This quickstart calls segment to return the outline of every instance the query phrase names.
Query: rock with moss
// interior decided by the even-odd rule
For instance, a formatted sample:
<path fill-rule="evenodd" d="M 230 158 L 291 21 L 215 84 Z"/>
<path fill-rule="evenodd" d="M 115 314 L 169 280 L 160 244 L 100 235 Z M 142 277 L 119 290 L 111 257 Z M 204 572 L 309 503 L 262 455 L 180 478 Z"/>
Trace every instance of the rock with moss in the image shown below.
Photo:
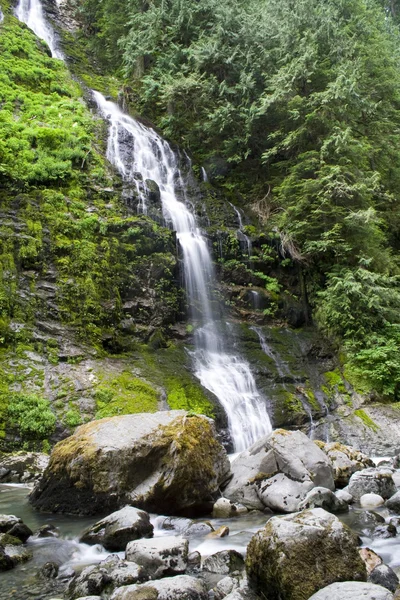
<path fill-rule="evenodd" d="M 194 510 L 213 500 L 219 488 L 230 475 L 230 467 L 226 452 L 216 438 L 213 421 L 206 417 L 189 415 L 183 411 L 164 411 L 151 414 L 139 414 L 107 418 L 78 427 L 73 435 L 56 445 L 51 455 L 50 462 L 39 485 L 33 490 L 30 499 L 35 507 L 42 510 L 80 514 L 92 514 L 116 510 L 127 504 L 153 512 L 175 514 L 189 509 Z"/>
<path fill-rule="evenodd" d="M 247 551 L 246 567 L 249 580 L 256 593 L 268 590 L 268 600 L 306 600 L 318 590 L 336 581 L 366 581 L 367 575 L 365 565 L 358 552 L 358 537 L 336 517 L 320 508 L 316 508 L 291 515 L 271 518 L 263 529 L 257 532 L 250 541 Z"/>
<path fill-rule="evenodd" d="M 292 432 L 279 429 L 255 443 L 252 447 L 240 454 L 232 463 L 233 478 L 224 491 L 224 496 L 232 501 L 241 503 L 248 508 L 261 509 L 266 507 L 278 512 L 293 512 L 299 510 L 300 504 L 310 490 L 316 487 L 321 486 L 330 490 L 334 489 L 333 473 L 332 466 L 327 456 L 304 434 L 299 431 Z"/>
<path fill-rule="evenodd" d="M 348 490 L 355 500 L 359 501 L 364 494 L 378 494 L 384 499 L 388 499 L 396 493 L 396 488 L 393 479 L 393 470 L 385 467 L 378 468 L 368 468 L 357 472 L 351 476 Z"/>
<path fill-rule="evenodd" d="M 187 539 L 179 536 L 164 536 L 148 540 L 138 540 L 130 542 L 126 548 L 126 560 L 132 561 L 141 566 L 147 579 L 157 579 L 162 577 L 183 574 L 188 566 L 188 553 L 189 543 Z"/>
<path fill-rule="evenodd" d="M 317 445 L 327 454 L 333 465 L 335 485 L 340 488 L 345 487 L 349 482 L 351 476 L 356 472 L 369 467 L 373 467 L 375 463 L 364 454 L 358 450 L 349 446 L 335 442 L 331 443 L 326 443 L 318 441 Z"/>
<path fill-rule="evenodd" d="M 1 483 L 11 482 L 16 483 L 36 480 L 41 476 L 48 464 L 49 460 L 49 456 L 43 453 L 22 451 L 10 454 L 0 453 L 0 479 Z"/>

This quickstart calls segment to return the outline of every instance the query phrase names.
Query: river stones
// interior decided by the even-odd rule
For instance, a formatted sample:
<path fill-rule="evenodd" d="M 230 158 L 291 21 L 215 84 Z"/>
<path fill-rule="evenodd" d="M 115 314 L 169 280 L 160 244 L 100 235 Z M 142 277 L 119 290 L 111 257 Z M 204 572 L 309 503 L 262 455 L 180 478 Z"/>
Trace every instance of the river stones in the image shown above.
<path fill-rule="evenodd" d="M 316 487 L 311 490 L 300 504 L 300 510 L 308 508 L 322 508 L 330 512 L 337 513 L 348 512 L 348 505 L 345 501 L 341 500 L 329 489 L 321 487 Z"/>
<path fill-rule="evenodd" d="M 333 469 L 335 486 L 341 488 L 345 487 L 349 482 L 350 478 L 354 473 L 369 467 L 374 467 L 374 463 L 369 457 L 353 447 L 348 446 L 336 442 L 332 443 L 326 443 L 318 441 L 316 443 L 327 455 L 332 463 Z"/>
<path fill-rule="evenodd" d="M 181 574 L 185 572 L 188 564 L 188 549 L 189 545 L 188 540 L 182 537 L 174 536 L 167 536 L 145 540 L 139 540 L 130 542 L 126 548 L 126 560 L 134 562 L 141 566 L 147 578 L 156 579 L 161 577 Z"/>
<path fill-rule="evenodd" d="M 207 589 L 203 581 L 199 579 L 186 575 L 178 575 L 180 576 L 170 577 L 160 580 L 148 582 L 140 585 L 135 585 L 123 587 L 116 589 L 112 595 L 110 600 L 209 600 Z"/>
<path fill-rule="evenodd" d="M 100 595 L 105 589 L 109 592 L 120 586 L 126 586 L 146 579 L 145 574 L 140 566 L 134 563 L 123 560 L 116 555 L 112 555 L 97 565 L 89 566 L 83 569 L 81 573 L 73 578 L 68 584 L 67 593 L 69 599 L 74 600 L 86 596 Z"/>
<path fill-rule="evenodd" d="M 150 522 L 150 518 L 147 512 L 135 508 L 130 506 L 126 506 L 94 524 L 83 532 L 80 541 L 89 544 L 102 544 L 107 550 L 116 551 L 121 551 L 125 550 L 127 543 L 133 540 L 145 537 L 152 537 L 153 533 L 153 526 Z"/>
<path fill-rule="evenodd" d="M 233 549 L 221 551 L 207 557 L 202 564 L 202 570 L 207 572 L 216 573 L 224 575 L 228 575 L 234 572 L 243 570 L 244 566 L 244 560 L 242 555 Z"/>
<path fill-rule="evenodd" d="M 25 543 L 32 534 L 33 533 L 29 527 L 19 518 L 13 515 L 0 515 L 0 533 L 6 533 L 13 537 L 18 538 L 21 542 Z"/>
<path fill-rule="evenodd" d="M 368 578 L 368 582 L 376 584 L 381 586 L 385 588 L 394 593 L 399 585 L 399 579 L 393 569 L 387 565 L 383 564 L 376 566 L 370 573 Z"/>
<path fill-rule="evenodd" d="M 376 508 L 383 505 L 385 501 L 384 500 L 380 495 L 372 493 L 367 493 L 369 494 L 364 494 L 360 497 L 359 501 L 362 508 Z"/>
<path fill-rule="evenodd" d="M 2 483 L 11 482 L 16 483 L 34 481 L 40 477 L 49 463 L 49 458 L 48 454 L 31 452 L 20 451 L 12 454 L 6 454 L 0 453 L 0 482 Z"/>
<path fill-rule="evenodd" d="M 310 490 L 321 486 L 334 491 L 333 468 L 327 455 L 303 433 L 299 431 L 287 431 L 280 429 L 260 439 L 250 448 L 239 455 L 233 462 L 231 466 L 233 477 L 224 491 L 224 496 L 233 502 L 237 502 L 250 509 L 257 509 L 261 510 L 267 507 L 274 511 L 287 513 L 299 510 L 300 504 Z"/>
<path fill-rule="evenodd" d="M 189 416 L 183 411 L 165 411 L 151 414 L 147 413 L 101 419 L 78 427 L 73 435 L 56 445 L 51 455 L 50 462 L 39 484 L 29 498 L 37 509 L 78 514 L 94 514 L 108 510 L 116 510 L 127 504 L 161 514 L 176 514 L 184 509 L 200 507 L 211 500 L 230 473 L 230 466 L 225 450 L 217 440 L 212 420 L 202 416 Z"/>
<path fill-rule="evenodd" d="M 386 502 L 386 506 L 392 511 L 397 512 L 395 513 L 400 513 L 400 491 L 398 491 L 389 498 Z"/>
<path fill-rule="evenodd" d="M 381 586 L 370 583 L 363 583 L 352 581 L 347 581 L 339 583 L 334 583 L 320 590 L 309 598 L 309 600 L 389 600 L 393 600 L 393 594 Z"/>
<path fill-rule="evenodd" d="M 383 467 L 379 468 L 368 468 L 353 474 L 350 479 L 348 491 L 357 502 L 365 494 L 370 494 L 372 493 L 380 495 L 382 498 L 387 499 L 394 495 L 396 491 L 396 488 L 392 476 L 393 471 L 390 468 Z"/>
<path fill-rule="evenodd" d="M 365 581 L 367 577 L 365 565 L 358 552 L 358 537 L 335 516 L 320 508 L 317 508 L 282 517 L 272 517 L 263 529 L 255 534 L 248 545 L 246 563 L 248 578 L 255 592 L 260 593 L 268 589 L 268 600 L 280 600 L 284 598 L 292 600 L 305 600 L 319 589 L 336 581 L 351 580 Z"/>

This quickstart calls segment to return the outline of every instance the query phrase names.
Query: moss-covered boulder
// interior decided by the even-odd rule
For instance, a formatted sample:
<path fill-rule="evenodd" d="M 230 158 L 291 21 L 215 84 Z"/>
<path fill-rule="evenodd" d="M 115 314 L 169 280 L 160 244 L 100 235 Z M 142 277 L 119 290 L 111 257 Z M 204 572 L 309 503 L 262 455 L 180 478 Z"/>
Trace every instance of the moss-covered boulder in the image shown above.
<path fill-rule="evenodd" d="M 358 552 L 358 537 L 336 517 L 320 508 L 318 508 L 282 517 L 274 517 L 268 521 L 267 525 L 253 536 L 247 549 L 246 567 L 250 582 L 256 592 L 268 591 L 268 600 L 308 600 L 314 592 L 334 582 L 341 581 L 366 581 L 367 575 L 365 565 Z"/>
<path fill-rule="evenodd" d="M 158 513 L 172 514 L 199 507 L 210 501 L 230 473 L 229 463 L 225 450 L 217 440 L 212 419 L 200 416 L 190 416 L 183 411 L 164 411 L 151 414 L 146 413 L 101 419 L 79 427 L 73 435 L 55 446 L 48 466 L 41 481 L 32 493 L 30 499 L 34 506 L 41 510 L 79 514 L 93 514 L 115 510 L 127 504 Z"/>
<path fill-rule="evenodd" d="M 350 478 L 354 473 L 366 468 L 375 466 L 374 465 L 373 461 L 360 451 L 350 446 L 348 446 L 336 442 L 328 443 L 317 441 L 316 444 L 327 454 L 333 465 L 335 485 L 340 488 L 345 487 L 349 482 Z"/>

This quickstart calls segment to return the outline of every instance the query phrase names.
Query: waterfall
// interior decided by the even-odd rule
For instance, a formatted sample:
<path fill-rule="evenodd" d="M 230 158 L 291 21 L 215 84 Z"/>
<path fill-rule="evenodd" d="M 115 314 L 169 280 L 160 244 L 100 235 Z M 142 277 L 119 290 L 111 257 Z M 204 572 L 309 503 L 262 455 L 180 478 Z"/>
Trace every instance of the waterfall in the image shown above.
<path fill-rule="evenodd" d="M 202 385 L 218 398 L 227 415 L 235 451 L 244 450 L 260 437 L 272 430 L 264 399 L 258 391 L 248 363 L 237 354 L 226 351 L 223 328 L 215 317 L 212 305 L 212 291 L 215 285 L 215 274 L 207 242 L 196 221 L 194 214 L 180 198 L 185 199 L 185 186 L 176 155 L 167 142 L 154 131 L 123 113 L 116 104 L 106 100 L 98 91 L 93 93 L 100 112 L 109 123 L 107 157 L 126 179 L 137 180 L 139 172 L 143 181 L 150 179 L 158 183 L 165 220 L 176 232 L 183 256 L 185 285 L 191 314 L 200 324 L 195 333 L 195 350 L 193 354 L 195 373 Z M 141 200 L 145 208 L 145 195 Z"/>
<path fill-rule="evenodd" d="M 60 50 L 57 49 L 56 38 L 54 31 L 50 25 L 45 20 L 42 7 L 40 0 L 19 0 L 15 10 L 15 14 L 18 19 L 29 27 L 38 37 L 46 42 L 50 49 L 52 57 L 62 59 L 64 58 Z"/>
<path fill-rule="evenodd" d="M 244 232 L 244 228 L 243 223 L 242 216 L 238 208 L 233 204 L 229 202 L 230 206 L 232 207 L 236 214 L 238 221 L 239 227 L 237 231 L 237 237 L 239 241 L 240 246 L 244 248 L 248 255 L 250 259 L 252 255 L 252 244 L 251 240 Z"/>
<path fill-rule="evenodd" d="M 0 6 L 0 24 L 2 23 L 4 19 L 4 15 Z"/>
<path fill-rule="evenodd" d="M 183 256 L 185 285 L 191 314 L 200 324 L 195 333 L 195 350 L 193 354 L 196 375 L 203 386 L 216 396 L 226 412 L 235 451 L 242 451 L 272 429 L 266 407 L 265 399 L 259 393 L 248 363 L 237 354 L 226 351 L 222 326 L 217 321 L 213 313 L 211 292 L 214 288 L 215 278 L 213 266 L 207 242 L 186 202 L 186 186 L 175 154 L 168 143 L 159 136 L 153 129 L 146 127 L 121 111 L 115 103 L 106 100 L 99 92 L 92 92 L 101 114 L 109 123 L 107 157 L 125 180 L 133 182 L 136 186 L 140 200 L 139 209 L 146 214 L 147 181 L 152 180 L 158 184 L 165 221 L 176 231 Z M 19 0 L 16 10 L 16 16 L 30 27 L 39 37 L 47 42 L 54 57 L 63 59 L 62 55 L 56 48 L 54 31 L 45 21 L 40 0 Z"/>

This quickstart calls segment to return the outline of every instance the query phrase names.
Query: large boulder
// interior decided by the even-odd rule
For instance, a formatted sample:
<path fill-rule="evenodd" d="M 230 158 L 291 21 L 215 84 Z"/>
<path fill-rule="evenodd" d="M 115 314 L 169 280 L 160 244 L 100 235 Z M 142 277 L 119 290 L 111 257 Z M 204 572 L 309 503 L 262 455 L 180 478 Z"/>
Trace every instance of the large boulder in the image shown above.
<path fill-rule="evenodd" d="M 312 488 L 321 486 L 334 491 L 333 469 L 330 461 L 326 454 L 304 434 L 299 431 L 287 431 L 279 429 L 261 439 L 248 449 L 240 454 L 231 465 L 233 477 L 224 491 L 224 496 L 234 502 L 239 502 L 248 508 L 261 509 L 266 507 L 278 512 L 293 512 L 299 510 L 300 504 Z"/>
<path fill-rule="evenodd" d="M 133 585 L 121 587 L 115 590 L 110 600 L 208 600 L 209 598 L 206 586 L 200 579 L 185 575 L 178 575 L 180 576 L 170 577 L 160 580 L 148 582 L 140 585 Z"/>
<path fill-rule="evenodd" d="M 363 583 L 352 581 L 347 581 L 340 583 L 334 583 L 320 590 L 312 596 L 309 600 L 393 600 L 393 594 L 381 586 L 370 583 Z"/>
<path fill-rule="evenodd" d="M 271 518 L 263 529 L 255 534 L 248 545 L 246 562 L 247 574 L 255 592 L 261 595 L 263 591 L 268 590 L 268 600 L 305 600 L 319 589 L 337 581 L 356 580 L 365 581 L 367 577 L 365 565 L 358 552 L 358 537 L 335 516 L 320 508 L 316 508 L 291 515 Z"/>
<path fill-rule="evenodd" d="M 244 564 L 243 556 L 235 550 L 231 549 L 229 550 L 223 550 L 207 557 L 202 564 L 202 570 L 204 571 L 226 575 L 243 570 Z"/>
<path fill-rule="evenodd" d="M 349 483 L 348 490 L 355 500 L 359 501 L 364 494 L 371 494 L 371 493 L 380 495 L 382 498 L 387 499 L 394 495 L 396 491 L 396 488 L 392 476 L 393 472 L 390 468 L 384 467 L 378 468 L 368 468 L 353 474 L 350 479 Z"/>
<path fill-rule="evenodd" d="M 152 537 L 154 528 L 150 521 L 148 513 L 130 506 L 126 506 L 94 524 L 83 532 L 80 541 L 89 544 L 102 544 L 107 550 L 116 551 L 121 551 L 125 550 L 127 543 L 133 540 L 145 537 Z"/>
<path fill-rule="evenodd" d="M 25 543 L 32 534 L 33 533 L 27 525 L 23 523 L 22 519 L 13 515 L 8 515 L 0 514 L 0 533 L 6 533 L 13 537 L 18 538 L 21 542 Z"/>
<path fill-rule="evenodd" d="M 49 465 L 40 482 L 29 497 L 36 508 L 49 511 L 82 514 L 95 514 L 106 510 L 113 511 L 127 504 L 155 512 L 173 514 L 189 508 L 193 509 L 211 500 L 230 473 L 230 466 L 225 450 L 217 440 L 212 420 L 202 416 L 189 416 L 183 411 L 165 411 L 152 414 L 147 413 L 107 418 L 79 426 L 72 436 L 57 444 L 52 452 Z"/>
<path fill-rule="evenodd" d="M 374 463 L 369 457 L 353 447 L 347 446 L 336 442 L 328 443 L 317 441 L 316 443 L 328 456 L 332 463 L 334 471 L 334 478 L 336 487 L 343 488 L 349 483 L 350 478 L 354 473 L 369 467 L 374 467 Z"/>
<path fill-rule="evenodd" d="M 147 578 L 151 579 L 155 579 L 167 576 L 176 575 L 184 573 L 188 565 L 188 549 L 189 545 L 188 540 L 182 537 L 174 536 L 168 536 L 155 538 L 148 540 L 139 540 L 130 542 L 126 548 L 126 560 L 134 562 L 141 566 Z"/>

